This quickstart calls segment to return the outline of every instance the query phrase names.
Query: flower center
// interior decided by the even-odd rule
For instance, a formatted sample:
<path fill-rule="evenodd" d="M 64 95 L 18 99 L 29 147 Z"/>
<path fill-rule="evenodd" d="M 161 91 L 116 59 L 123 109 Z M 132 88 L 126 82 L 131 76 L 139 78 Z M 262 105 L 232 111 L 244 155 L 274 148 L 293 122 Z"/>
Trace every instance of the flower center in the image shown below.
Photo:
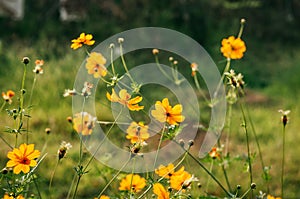
<path fill-rule="evenodd" d="M 30 160 L 28 158 L 24 157 L 25 158 L 21 159 L 20 163 L 22 164 L 29 165 L 30 164 Z"/>

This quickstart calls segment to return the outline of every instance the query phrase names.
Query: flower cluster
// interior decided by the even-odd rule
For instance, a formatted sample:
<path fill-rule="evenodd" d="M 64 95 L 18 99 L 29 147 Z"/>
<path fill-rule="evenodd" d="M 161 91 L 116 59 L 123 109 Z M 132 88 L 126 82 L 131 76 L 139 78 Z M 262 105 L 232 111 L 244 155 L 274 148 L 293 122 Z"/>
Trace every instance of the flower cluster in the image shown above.
<path fill-rule="evenodd" d="M 159 168 L 155 170 L 155 173 L 161 177 L 164 178 L 169 179 L 170 187 L 175 190 L 180 191 L 184 191 L 189 188 L 192 182 L 194 181 L 198 181 L 199 180 L 185 170 L 183 165 L 179 170 L 175 171 L 175 168 L 173 164 L 170 164 L 166 166 L 160 165 Z"/>

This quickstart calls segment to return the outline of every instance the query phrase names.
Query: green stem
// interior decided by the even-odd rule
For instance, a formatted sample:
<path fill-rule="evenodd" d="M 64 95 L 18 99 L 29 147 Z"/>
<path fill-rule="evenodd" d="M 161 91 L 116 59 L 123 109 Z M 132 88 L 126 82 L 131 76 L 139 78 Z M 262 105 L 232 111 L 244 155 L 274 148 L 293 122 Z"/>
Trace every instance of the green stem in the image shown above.
<path fill-rule="evenodd" d="M 1 106 L 0 111 L 1 113 L 3 109 L 6 103 L 6 102 L 5 100 Z"/>
<path fill-rule="evenodd" d="M 42 197 L 37 183 L 35 178 L 33 176 L 33 181 L 35 185 L 39 198 L 42 199 Z"/>
<path fill-rule="evenodd" d="M 110 56 L 112 69 L 113 75 L 113 76 L 117 75 L 115 73 L 114 63 L 113 56 L 113 47 L 109 48 L 111 49 L 110 52 Z"/>
<path fill-rule="evenodd" d="M 228 118 L 227 116 L 228 120 L 227 118 L 228 131 L 226 137 L 225 149 L 225 153 L 227 156 L 229 149 L 229 142 L 231 131 L 231 125 L 232 109 L 232 104 L 230 103 L 228 107 Z"/>
<path fill-rule="evenodd" d="M 201 88 L 198 80 L 197 73 L 194 75 L 194 80 L 196 87 L 201 95 L 202 95 L 206 102 L 208 103 L 209 101 L 203 92 Z"/>
<path fill-rule="evenodd" d="M 162 132 L 160 138 L 158 146 L 155 157 L 153 167 L 154 170 L 156 167 L 157 160 L 159 152 L 162 142 L 165 130 L 166 124 L 164 124 Z"/>
<path fill-rule="evenodd" d="M 114 180 L 120 173 L 127 165 L 130 161 L 132 157 L 130 153 L 130 155 L 128 159 L 125 163 L 111 179 L 102 190 L 99 194 L 97 198 L 100 198 L 101 196 L 110 185 Z"/>
<path fill-rule="evenodd" d="M 246 103 L 246 110 L 250 124 L 250 126 L 254 135 L 256 144 L 258 149 L 260 161 L 261 163 L 262 169 L 264 173 L 264 174 L 266 178 L 268 174 L 267 174 L 265 170 L 265 166 L 262 154 L 260 145 L 258 139 L 256 131 L 251 117 L 249 109 Z M 267 185 L 268 193 L 269 191 L 269 185 Z"/>
<path fill-rule="evenodd" d="M 222 164 L 221 165 L 222 171 L 224 175 L 227 186 L 230 192 L 232 192 L 232 191 L 229 181 L 226 169 L 224 163 L 224 161 L 223 154 L 220 156 Z M 218 140 L 218 147 L 221 148 L 220 140 Z"/>
<path fill-rule="evenodd" d="M 15 147 L 17 147 L 17 143 L 18 133 L 20 133 L 20 127 L 22 123 L 23 119 L 23 109 L 24 99 L 24 95 L 25 89 L 24 91 L 25 83 L 26 76 L 27 70 L 27 63 L 26 65 L 25 63 L 23 68 L 24 68 L 22 81 L 21 85 L 20 96 L 20 108 L 19 106 L 20 110 L 19 115 L 20 113 L 19 118 L 19 122 L 17 127 L 18 131 L 17 133 L 16 131 L 16 138 Z"/>
<path fill-rule="evenodd" d="M 189 152 L 187 152 L 190 157 L 206 172 L 220 187 L 229 197 L 233 197 L 233 194 L 232 194 L 226 190 L 226 189 L 221 183 L 207 168 L 196 158 Z"/>
<path fill-rule="evenodd" d="M 72 189 L 76 179 L 76 175 L 74 175 L 73 178 L 71 185 L 69 189 L 68 194 L 66 198 L 69 199 L 70 195 L 71 195 Z"/>
<path fill-rule="evenodd" d="M 249 172 L 250 176 L 249 175 L 250 179 L 250 185 L 252 184 L 253 180 L 252 171 L 251 156 L 249 142 L 249 136 L 247 127 L 247 123 L 245 114 L 244 109 L 242 104 L 240 102 L 240 108 L 242 113 L 243 119 L 243 123 L 244 121 L 243 125 L 246 136 L 247 151 L 248 155 Z"/>
<path fill-rule="evenodd" d="M 249 188 L 240 198 L 243 199 L 250 191 L 251 190 L 253 189 Z"/>
<path fill-rule="evenodd" d="M 59 159 L 56 163 L 55 167 L 51 175 L 48 189 L 49 191 L 49 195 L 51 199 L 51 190 L 53 179 L 57 169 L 59 163 Z"/>
<path fill-rule="evenodd" d="M 208 189 L 210 182 L 210 178 L 207 179 L 206 189 L 205 187 L 205 192 L 208 193 Z M 209 169 L 210 173 L 212 173 L 213 165 L 214 161 L 215 160 L 211 159 L 211 164 Z"/>
<path fill-rule="evenodd" d="M 30 115 L 30 108 L 32 101 L 33 91 L 35 87 L 37 76 L 37 75 L 36 73 L 33 81 L 32 88 L 30 94 L 29 102 L 28 104 L 29 108 L 28 111 L 28 115 Z M 29 117 L 27 118 L 27 122 L 26 129 L 27 127 L 26 134 L 26 142 L 28 145 L 29 135 Z"/>
<path fill-rule="evenodd" d="M 169 77 L 169 76 L 162 68 L 158 59 L 158 57 L 159 56 L 155 55 L 155 61 L 157 66 L 163 75 L 168 79 L 173 82 L 173 79 Z"/>
<path fill-rule="evenodd" d="M 283 136 L 282 143 L 282 164 L 281 179 L 281 198 L 284 199 L 284 169 L 285 153 L 285 125 L 283 125 L 282 136 Z"/>
<path fill-rule="evenodd" d="M 72 198 L 75 199 L 77 194 L 77 192 L 81 178 L 83 175 L 78 175 L 77 183 L 76 184 L 74 194 Z"/>
<path fill-rule="evenodd" d="M 123 48 L 121 42 L 120 45 L 120 50 L 121 60 L 124 68 L 128 76 L 133 84 L 135 84 L 135 82 L 129 72 L 127 67 L 123 53 Z"/>
<path fill-rule="evenodd" d="M 8 143 L 0 134 L 0 139 L 9 147 L 12 149 L 14 148 L 9 144 L 11 143 Z"/>
<path fill-rule="evenodd" d="M 231 58 L 230 60 L 228 57 L 226 65 L 223 72 L 220 80 L 217 86 L 217 88 L 215 92 L 215 98 L 220 88 L 223 83 L 224 77 L 225 77 L 225 73 L 229 71 L 231 62 Z"/>

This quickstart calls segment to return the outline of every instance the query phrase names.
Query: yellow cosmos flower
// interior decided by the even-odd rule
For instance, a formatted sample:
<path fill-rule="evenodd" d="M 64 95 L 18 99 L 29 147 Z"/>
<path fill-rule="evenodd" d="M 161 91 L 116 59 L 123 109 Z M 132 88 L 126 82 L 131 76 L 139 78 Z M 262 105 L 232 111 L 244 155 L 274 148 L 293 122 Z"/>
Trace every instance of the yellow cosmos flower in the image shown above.
<path fill-rule="evenodd" d="M 101 53 L 93 52 L 92 52 L 87 59 L 86 68 L 88 70 L 88 74 L 93 74 L 94 78 L 98 78 L 102 76 L 102 77 L 106 76 L 107 72 L 107 71 L 105 67 L 106 60 Z"/>
<path fill-rule="evenodd" d="M 221 49 L 220 49 L 223 54 L 226 58 L 235 59 L 241 59 L 243 56 L 243 54 L 246 50 L 246 46 L 243 40 L 240 39 L 242 38 L 236 38 L 233 36 L 231 36 L 226 39 L 226 38 L 222 40 L 222 45 Z"/>
<path fill-rule="evenodd" d="M 160 165 L 158 169 L 155 169 L 155 173 L 161 177 L 163 177 L 167 179 L 169 179 L 174 173 L 174 166 L 171 162 L 170 164 L 167 165 L 169 166 L 166 166 Z"/>
<path fill-rule="evenodd" d="M 106 97 L 112 102 L 117 102 L 123 105 L 128 107 L 129 110 L 134 111 L 138 111 L 144 109 L 144 106 L 141 106 L 137 104 L 142 101 L 142 97 L 140 96 L 135 97 L 131 99 L 131 95 L 127 93 L 128 92 L 124 89 L 120 90 L 119 93 L 119 97 L 116 93 L 114 89 L 112 89 L 112 94 L 109 94 L 107 91 Z"/>
<path fill-rule="evenodd" d="M 281 197 L 275 197 L 271 195 L 268 194 L 267 197 L 267 199 L 281 199 Z"/>
<path fill-rule="evenodd" d="M 153 186 L 153 190 L 154 194 L 156 194 L 158 199 L 170 199 L 170 193 L 166 191 L 162 184 L 158 183 L 155 183 Z"/>
<path fill-rule="evenodd" d="M 181 115 L 182 109 L 182 105 L 180 104 L 175 105 L 173 108 L 169 105 L 169 101 L 168 98 L 165 98 L 161 101 L 163 102 L 157 101 L 155 105 L 155 110 L 152 110 L 151 113 L 154 118 L 160 122 L 166 122 L 170 124 L 171 125 L 177 125 L 181 122 L 184 121 L 185 117 Z"/>
<path fill-rule="evenodd" d="M 76 132 L 80 133 L 85 136 L 88 135 L 90 135 L 92 133 L 94 126 L 95 128 L 96 117 L 94 117 L 88 113 L 86 112 L 76 113 L 73 119 L 73 127 Z"/>
<path fill-rule="evenodd" d="M 92 40 L 93 36 L 90 34 L 81 33 L 79 37 L 77 39 L 73 39 L 72 41 L 71 48 L 75 50 L 83 46 L 83 44 L 87 45 L 91 45 L 90 46 L 94 44 L 95 42 L 96 41 Z"/>
<path fill-rule="evenodd" d="M 2 96 L 5 101 L 10 104 L 12 103 L 12 98 L 13 98 L 15 94 L 12 90 L 8 90 L 5 94 L 5 92 L 2 92 Z"/>
<path fill-rule="evenodd" d="M 111 198 L 105 195 L 101 195 L 103 196 L 100 196 L 100 198 L 96 198 L 96 197 L 93 199 L 109 199 Z"/>
<path fill-rule="evenodd" d="M 37 165 L 37 163 L 35 159 L 39 157 L 40 156 L 40 152 L 38 150 L 34 150 L 34 144 L 30 144 L 28 145 L 24 143 L 25 144 L 21 144 L 19 148 L 18 148 L 13 149 L 13 151 L 8 152 L 7 156 L 10 160 L 7 163 L 6 167 L 14 167 L 13 171 L 15 174 L 19 174 L 21 171 L 26 174 L 27 173 L 30 171 L 30 167 L 33 167 Z"/>
<path fill-rule="evenodd" d="M 21 195 L 19 195 L 15 198 L 12 196 L 10 196 L 6 193 L 3 197 L 2 199 L 26 199 Z"/>
<path fill-rule="evenodd" d="M 128 128 L 127 129 L 127 134 L 126 138 L 132 141 L 130 142 L 133 143 L 142 142 L 148 139 L 150 135 L 149 135 L 148 131 L 148 127 L 146 124 L 145 126 L 143 122 L 135 123 L 137 122 L 132 122 Z"/>
<path fill-rule="evenodd" d="M 121 180 L 119 188 L 119 190 L 124 191 L 133 191 L 135 193 L 139 192 L 146 186 L 146 182 L 145 178 L 138 176 L 140 175 L 134 174 L 128 174 L 125 178 Z"/>
<path fill-rule="evenodd" d="M 190 184 L 191 183 L 192 175 L 190 174 L 186 171 L 184 171 L 184 167 L 181 168 L 181 169 L 173 173 L 173 174 L 170 179 L 170 184 L 171 188 L 172 188 L 179 191 L 179 190 L 183 190 L 187 188 Z"/>

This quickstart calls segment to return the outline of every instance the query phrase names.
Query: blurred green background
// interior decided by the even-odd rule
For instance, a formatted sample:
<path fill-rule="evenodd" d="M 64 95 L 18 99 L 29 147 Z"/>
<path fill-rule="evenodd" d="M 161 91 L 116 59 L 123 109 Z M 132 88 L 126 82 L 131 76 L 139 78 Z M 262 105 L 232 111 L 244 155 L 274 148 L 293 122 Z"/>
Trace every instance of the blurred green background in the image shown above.
<path fill-rule="evenodd" d="M 78 0 L 68 1 L 46 0 L 25 0 L 24 5 L 24 19 L 15 20 L 8 16 L 0 16 L 0 80 L 1 92 L 10 89 L 16 91 L 20 88 L 22 73 L 22 57 L 27 56 L 31 59 L 31 66 L 30 73 L 34 66 L 34 59 L 41 59 L 45 61 L 44 74 L 38 77 L 33 102 L 35 106 L 32 112 L 31 126 L 32 132 L 32 140 L 41 150 L 48 139 L 47 151 L 48 155 L 39 171 L 41 177 L 39 183 L 48 188 L 49 178 L 56 161 L 57 150 L 62 140 L 70 141 L 73 147 L 68 159 L 63 161 L 59 167 L 53 182 L 56 192 L 52 198 L 65 198 L 70 184 L 73 176 L 73 167 L 76 162 L 79 139 L 72 131 L 72 126 L 66 121 L 66 117 L 72 115 L 72 104 L 71 98 L 63 98 L 64 89 L 73 87 L 73 82 L 78 69 L 86 54 L 82 49 L 74 51 L 70 48 L 71 39 L 77 38 L 81 32 L 92 33 L 97 44 L 110 36 L 125 30 L 140 27 L 151 26 L 169 28 L 184 33 L 199 42 L 208 51 L 222 72 L 224 65 L 224 59 L 219 51 L 221 40 L 231 35 L 237 35 L 241 18 L 246 18 L 246 24 L 242 38 L 246 42 L 247 51 L 243 59 L 233 62 L 232 68 L 244 75 L 249 95 L 247 99 L 252 113 L 267 165 L 272 165 L 271 173 L 273 178 L 271 182 L 272 194 L 280 195 L 280 158 L 273 152 L 281 150 L 281 129 L 279 109 L 288 109 L 292 111 L 290 115 L 291 119 L 287 132 L 287 159 L 285 187 L 288 198 L 300 198 L 300 175 L 298 167 L 300 160 L 298 154 L 300 150 L 298 143 L 300 139 L 299 133 L 300 125 L 299 113 L 300 57 L 300 1 L 294 0 L 175 0 L 156 1 L 144 0 Z M 79 189 L 79 198 L 91 198 L 97 194 L 115 171 L 107 170 L 96 161 L 89 174 L 83 177 L 83 182 Z M 231 147 L 234 154 L 244 147 L 245 141 L 240 127 L 241 117 L 237 107 L 234 111 L 235 115 L 234 129 Z M 14 137 L 3 132 L 6 126 L 12 125 L 10 118 L 2 111 L 0 123 L 1 135 L 9 141 L 13 141 Z M 231 176 L 235 184 L 248 184 L 242 180 L 246 174 L 237 174 L 232 171 Z M 63 21 L 60 9 L 64 8 L 75 19 Z M 33 74 L 29 74 L 26 81 L 27 89 L 30 90 L 33 79 Z M 6 154 L 9 149 L 1 139 L 1 154 Z M 5 155 L 1 155 L 0 163 L 4 167 L 7 160 Z M 49 136 L 45 135 L 44 130 L 47 126 L 53 130 Z M 199 178 L 205 181 L 208 177 L 199 171 Z M 117 190 L 117 183 L 109 191 Z M 12 107 L 18 105 L 15 97 Z M 257 179 L 258 185 L 261 180 L 258 173 Z M 259 172 L 259 163 L 255 164 Z M 257 150 L 253 143 L 253 151 Z M 46 189 L 42 195 L 48 194 Z M 189 74 L 190 68 L 186 68 Z"/>

